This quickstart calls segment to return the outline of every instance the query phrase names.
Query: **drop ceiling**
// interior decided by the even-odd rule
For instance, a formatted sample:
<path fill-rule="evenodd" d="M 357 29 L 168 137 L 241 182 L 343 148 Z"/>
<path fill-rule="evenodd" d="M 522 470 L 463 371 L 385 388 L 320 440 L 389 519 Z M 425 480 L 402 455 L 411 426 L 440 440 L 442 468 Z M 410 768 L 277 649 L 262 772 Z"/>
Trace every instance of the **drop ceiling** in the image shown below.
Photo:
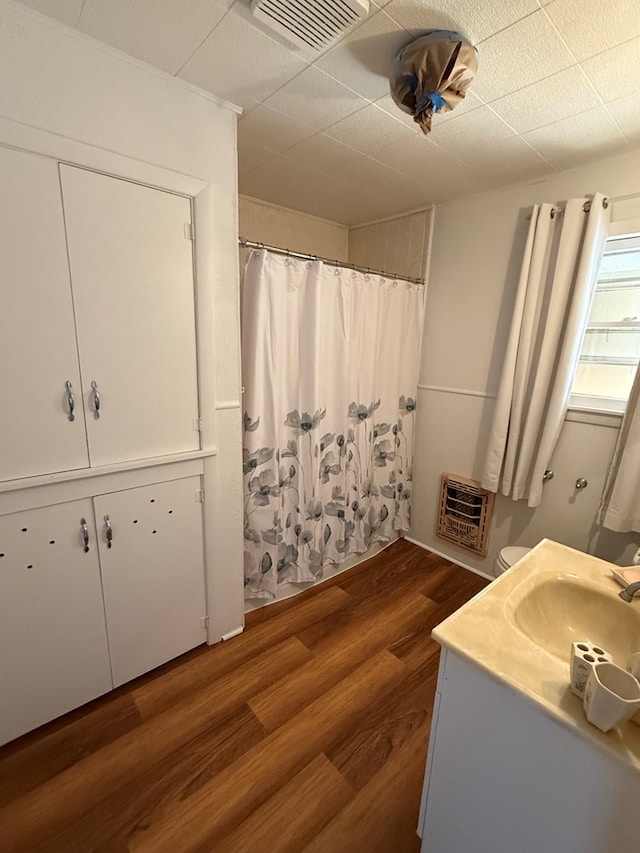
<path fill-rule="evenodd" d="M 367 19 L 322 53 L 304 52 L 267 30 L 252 17 L 245 0 L 26 0 L 24 4 L 237 104 L 245 110 L 238 127 L 239 187 L 242 193 L 347 224 L 363 222 L 510 183 L 527 180 L 640 147 L 640 4 L 634 0 L 442 0 L 438 6 L 431 0 L 374 0 Z M 431 135 L 425 139 L 415 123 L 395 107 L 388 93 L 387 74 L 396 51 L 427 28 L 459 29 L 479 48 L 479 73 L 465 102 L 453 112 L 435 117 Z"/>

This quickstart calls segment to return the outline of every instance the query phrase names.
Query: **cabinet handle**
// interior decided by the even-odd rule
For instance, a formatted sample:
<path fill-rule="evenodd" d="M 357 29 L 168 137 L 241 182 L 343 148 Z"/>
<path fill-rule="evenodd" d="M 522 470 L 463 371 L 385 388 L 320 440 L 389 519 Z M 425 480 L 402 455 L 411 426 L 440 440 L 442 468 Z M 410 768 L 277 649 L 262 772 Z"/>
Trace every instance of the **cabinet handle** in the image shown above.
<path fill-rule="evenodd" d="M 74 412 L 75 406 L 75 402 L 73 393 L 72 388 L 72 384 L 70 380 L 66 380 L 65 384 L 67 396 L 68 412 L 68 420 L 72 422 L 75 420 L 75 416 Z"/>
<path fill-rule="evenodd" d="M 80 522 L 84 544 L 84 551 L 86 554 L 89 550 L 89 535 L 88 526 L 85 518 L 83 517 Z"/>
<path fill-rule="evenodd" d="M 110 516 L 105 514 L 104 518 L 106 529 L 107 548 L 111 548 L 112 546 L 113 534 L 113 530 L 112 526 L 110 522 Z"/>
<path fill-rule="evenodd" d="M 100 412 L 101 400 L 97 384 L 94 379 L 91 384 L 93 403 L 94 418 L 99 420 L 100 416 Z"/>

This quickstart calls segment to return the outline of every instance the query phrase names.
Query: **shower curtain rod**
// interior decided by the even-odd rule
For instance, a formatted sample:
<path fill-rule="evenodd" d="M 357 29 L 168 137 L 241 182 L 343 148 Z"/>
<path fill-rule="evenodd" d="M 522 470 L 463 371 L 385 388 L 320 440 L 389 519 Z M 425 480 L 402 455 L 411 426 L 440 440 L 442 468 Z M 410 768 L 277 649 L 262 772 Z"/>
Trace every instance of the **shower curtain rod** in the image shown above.
<path fill-rule="evenodd" d="M 425 282 L 424 278 L 417 278 L 389 273 L 372 269 L 367 267 L 309 254 L 301 253 L 268 245 L 258 242 L 250 241 L 240 237 L 238 242 L 241 248 L 259 249 L 263 249 L 269 252 L 304 260 L 322 261 L 332 265 L 349 269 L 367 274 L 380 275 L 392 279 L 405 281 L 419 285 L 424 286 Z"/>

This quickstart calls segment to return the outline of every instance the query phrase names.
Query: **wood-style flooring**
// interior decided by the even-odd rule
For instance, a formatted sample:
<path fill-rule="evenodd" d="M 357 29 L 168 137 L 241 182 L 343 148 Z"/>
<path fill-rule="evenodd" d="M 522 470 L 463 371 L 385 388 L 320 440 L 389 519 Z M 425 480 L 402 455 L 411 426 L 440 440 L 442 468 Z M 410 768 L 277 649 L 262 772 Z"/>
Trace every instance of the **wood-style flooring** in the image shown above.
<path fill-rule="evenodd" d="M 416 830 L 440 648 L 429 636 L 432 628 L 486 585 L 486 581 L 406 542 L 398 541 L 376 557 L 301 595 L 248 614 L 246 632 L 228 642 L 196 650 L 0 749 L 0 851 L 71 853 L 95 851 L 205 851 L 209 853 L 409 853 L 420 850 Z"/>

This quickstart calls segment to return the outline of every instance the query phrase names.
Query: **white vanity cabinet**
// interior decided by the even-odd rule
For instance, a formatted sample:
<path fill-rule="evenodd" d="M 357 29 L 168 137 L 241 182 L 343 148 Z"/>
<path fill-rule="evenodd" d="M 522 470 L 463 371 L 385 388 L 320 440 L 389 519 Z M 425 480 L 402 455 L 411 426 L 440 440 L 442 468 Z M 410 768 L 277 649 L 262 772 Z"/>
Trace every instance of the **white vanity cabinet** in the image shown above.
<path fill-rule="evenodd" d="M 0 516 L 0 743 L 6 742 L 138 676 L 206 641 L 202 508 L 200 476 L 193 476 Z"/>
<path fill-rule="evenodd" d="M 0 147 L 0 281 L 0 389 L 1 481 L 191 451 L 200 448 L 194 300 L 191 199 L 48 159 Z"/>
<path fill-rule="evenodd" d="M 566 727 L 537 702 L 445 647 L 441 658 L 418 832 L 422 839 L 421 853 L 582 853 L 636 853 L 640 847 L 636 817 L 640 793 L 640 773 L 633 760 L 609 754 L 607 740 L 615 744 L 634 734 L 635 724 L 626 722 L 622 735 L 615 730 L 605 735 L 594 729 L 593 737 L 585 738 L 582 730 Z M 582 713 L 577 699 L 567 689 L 564 702 L 573 712 Z M 628 757 L 640 757 L 630 741 Z"/>

